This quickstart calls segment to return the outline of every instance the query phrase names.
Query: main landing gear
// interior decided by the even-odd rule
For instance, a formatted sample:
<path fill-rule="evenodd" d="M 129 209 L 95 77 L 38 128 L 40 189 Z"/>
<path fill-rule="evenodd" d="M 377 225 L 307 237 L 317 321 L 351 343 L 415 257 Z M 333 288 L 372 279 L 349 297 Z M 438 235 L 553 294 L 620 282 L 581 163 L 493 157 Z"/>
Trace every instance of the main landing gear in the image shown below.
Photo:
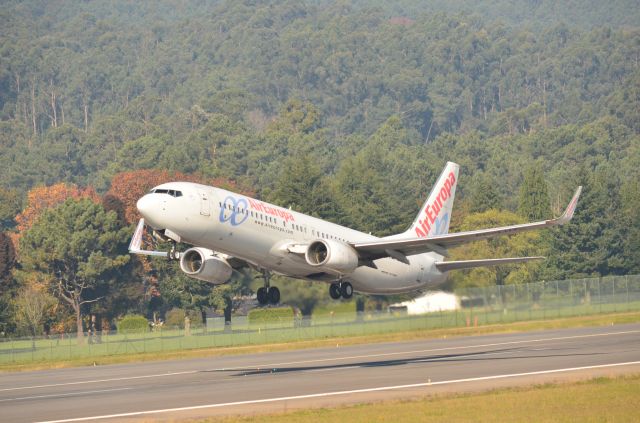
<path fill-rule="evenodd" d="M 265 270 L 261 270 L 262 276 L 264 280 L 264 287 L 259 288 L 257 291 L 257 299 L 260 305 L 264 305 L 268 303 L 274 304 L 278 304 L 280 300 L 280 290 L 276 287 L 270 287 L 270 273 Z"/>
<path fill-rule="evenodd" d="M 350 282 L 341 282 L 339 283 L 332 283 L 329 288 L 329 294 L 332 299 L 336 300 L 340 298 L 349 299 L 353 296 L 353 288 Z"/>

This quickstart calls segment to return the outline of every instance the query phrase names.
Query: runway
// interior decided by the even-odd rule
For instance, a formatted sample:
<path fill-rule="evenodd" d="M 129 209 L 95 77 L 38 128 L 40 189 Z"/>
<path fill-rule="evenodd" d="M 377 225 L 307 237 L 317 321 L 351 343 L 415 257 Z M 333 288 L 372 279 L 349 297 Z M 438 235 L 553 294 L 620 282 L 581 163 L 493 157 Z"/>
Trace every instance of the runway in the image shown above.
<path fill-rule="evenodd" d="M 0 419 L 5 422 L 116 420 L 164 420 L 239 413 L 250 414 L 396 398 L 406 398 L 447 391 L 465 391 L 604 375 L 640 373 L 640 324 L 602 327 L 414 341 L 245 355 L 17 373 L 0 374 Z"/>

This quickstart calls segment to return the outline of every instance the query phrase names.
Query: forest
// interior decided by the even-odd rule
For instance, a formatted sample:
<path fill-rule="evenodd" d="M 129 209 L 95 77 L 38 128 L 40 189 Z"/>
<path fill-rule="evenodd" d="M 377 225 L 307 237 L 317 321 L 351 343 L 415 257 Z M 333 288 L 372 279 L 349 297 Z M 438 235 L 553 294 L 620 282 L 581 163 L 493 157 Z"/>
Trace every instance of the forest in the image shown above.
<path fill-rule="evenodd" d="M 151 1 L 4 1 L 0 16 L 0 329 L 3 334 L 82 331 L 96 315 L 105 326 L 130 313 L 152 318 L 177 310 L 197 314 L 206 309 L 231 312 L 238 297 L 253 294 L 256 284 L 250 271 L 235 274 L 231 283 L 217 287 L 185 277 L 171 263 L 128 256 L 127 247 L 137 219 L 135 201 L 152 187 L 168 180 L 196 181 L 223 187 L 380 236 L 402 232 L 410 224 L 447 160 L 462 165 L 451 232 L 549 218 L 560 214 L 578 184 L 585 188 L 573 223 L 559 229 L 468 245 L 451 252 L 452 259 L 528 255 L 547 255 L 546 262 L 453 272 L 444 289 L 560 279 L 640 273 L 640 9 L 635 1 L 466 0 L 336 1 Z M 279 282 L 285 301 L 307 314 L 328 297 L 325 285 L 286 280 Z M 365 298 L 364 307 L 378 307 L 381 299 Z"/>

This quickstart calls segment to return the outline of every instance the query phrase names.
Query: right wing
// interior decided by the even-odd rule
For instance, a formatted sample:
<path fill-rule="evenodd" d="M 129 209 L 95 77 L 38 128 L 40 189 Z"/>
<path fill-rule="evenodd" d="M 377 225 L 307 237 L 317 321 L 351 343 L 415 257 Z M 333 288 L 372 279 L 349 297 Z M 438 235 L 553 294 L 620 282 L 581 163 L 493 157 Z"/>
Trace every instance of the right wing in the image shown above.
<path fill-rule="evenodd" d="M 390 239 L 382 239 L 370 242 L 354 243 L 352 245 L 362 258 L 373 260 L 385 257 L 391 257 L 395 258 L 429 252 L 434 252 L 447 257 L 447 249 L 467 243 L 503 235 L 511 235 L 520 232 L 566 224 L 572 219 L 582 189 L 581 185 L 576 191 L 572 199 L 563 214 L 558 218 L 537 222 L 485 229 L 447 234 L 426 238 Z"/>
<path fill-rule="evenodd" d="M 129 253 L 132 254 L 152 256 L 159 256 L 163 257 L 170 258 L 170 252 L 165 251 L 145 250 L 141 249 L 142 238 L 144 231 L 145 223 L 143 218 L 141 218 L 138 224 L 130 243 L 129 248 Z"/>
<path fill-rule="evenodd" d="M 145 250 L 141 249 L 142 240 L 143 232 L 144 234 L 145 223 L 143 218 L 141 218 L 137 226 L 129 246 L 129 253 L 132 254 L 163 257 L 170 259 L 172 258 L 170 251 Z M 249 263 L 242 259 L 229 255 L 215 252 L 215 254 L 226 260 L 233 269 L 238 269 L 249 266 Z M 174 252 L 174 258 L 179 260 L 181 252 Z"/>

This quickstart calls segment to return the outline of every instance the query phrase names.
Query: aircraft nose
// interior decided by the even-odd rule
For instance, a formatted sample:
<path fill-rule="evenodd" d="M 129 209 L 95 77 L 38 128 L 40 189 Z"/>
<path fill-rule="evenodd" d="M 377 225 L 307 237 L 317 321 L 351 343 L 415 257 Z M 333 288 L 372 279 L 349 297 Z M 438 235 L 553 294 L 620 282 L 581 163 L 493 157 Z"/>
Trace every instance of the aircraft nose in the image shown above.
<path fill-rule="evenodd" d="M 154 209 L 154 202 L 149 195 L 145 195 L 138 200 L 136 205 L 138 210 L 142 216 L 146 219 L 148 219 Z"/>

